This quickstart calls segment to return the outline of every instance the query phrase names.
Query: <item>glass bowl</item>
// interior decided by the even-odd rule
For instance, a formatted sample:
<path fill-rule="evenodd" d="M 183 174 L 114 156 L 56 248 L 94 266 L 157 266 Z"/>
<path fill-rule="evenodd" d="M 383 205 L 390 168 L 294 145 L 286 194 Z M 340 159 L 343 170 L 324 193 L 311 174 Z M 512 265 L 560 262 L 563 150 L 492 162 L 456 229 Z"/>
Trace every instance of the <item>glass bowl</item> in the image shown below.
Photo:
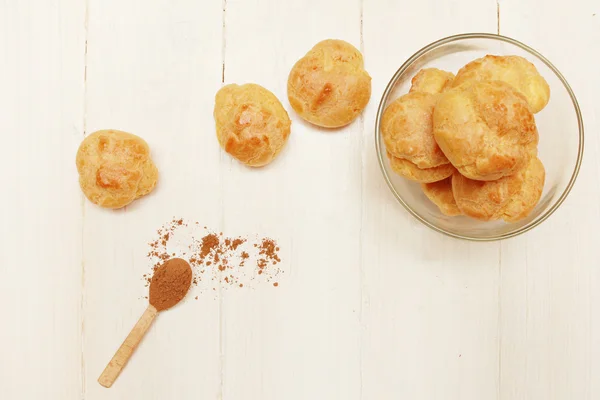
<path fill-rule="evenodd" d="M 474 33 L 451 36 L 432 43 L 417 52 L 404 63 L 394 75 L 384 91 L 377 113 L 375 131 L 375 143 L 381 169 L 387 184 L 398 201 L 417 219 L 434 230 L 456 238 L 478 241 L 492 241 L 513 237 L 532 229 L 548 218 L 564 201 L 576 180 L 582 160 L 584 144 L 583 122 L 579 106 L 573 91 L 561 73 L 543 56 L 535 50 L 511 38 L 493 34 Z M 546 168 L 546 181 L 540 201 L 528 217 L 515 223 L 496 221 L 484 222 L 462 216 L 456 217 L 447 217 L 424 195 L 418 183 L 410 181 L 394 173 L 390 166 L 380 131 L 381 118 L 386 107 L 398 97 L 408 92 L 413 77 L 420 69 L 434 67 L 455 73 L 468 62 L 488 54 L 521 56 L 533 63 L 550 86 L 551 94 L 549 103 L 543 110 L 535 115 L 539 133 L 539 157 Z"/>

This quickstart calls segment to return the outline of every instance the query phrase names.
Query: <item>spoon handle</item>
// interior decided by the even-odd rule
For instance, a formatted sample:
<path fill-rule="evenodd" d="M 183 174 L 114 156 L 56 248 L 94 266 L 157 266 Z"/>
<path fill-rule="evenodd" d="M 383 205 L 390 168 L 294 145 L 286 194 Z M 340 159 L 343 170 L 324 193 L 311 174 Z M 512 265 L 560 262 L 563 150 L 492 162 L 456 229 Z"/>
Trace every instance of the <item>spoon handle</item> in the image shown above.
<path fill-rule="evenodd" d="M 99 383 L 106 388 L 110 388 L 117 378 L 140 342 L 155 318 L 158 312 L 154 306 L 149 305 L 145 311 L 117 351 L 98 379 Z"/>

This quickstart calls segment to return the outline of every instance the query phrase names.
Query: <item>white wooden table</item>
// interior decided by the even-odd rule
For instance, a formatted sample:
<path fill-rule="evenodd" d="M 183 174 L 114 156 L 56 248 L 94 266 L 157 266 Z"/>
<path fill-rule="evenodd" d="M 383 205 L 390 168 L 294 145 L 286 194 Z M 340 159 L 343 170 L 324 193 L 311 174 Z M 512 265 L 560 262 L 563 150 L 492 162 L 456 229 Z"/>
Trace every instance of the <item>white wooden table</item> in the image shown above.
<path fill-rule="evenodd" d="M 582 400 L 600 400 L 600 177 L 599 151 L 600 111 L 600 2 L 596 0 L 429 0 L 407 1 L 377 0 L 152 0 L 5 0 L 0 2 L 0 130 L 1 134 L 0 327 L 0 399 L 228 399 L 239 399 Z M 374 149 L 374 119 L 380 96 L 391 75 L 414 51 L 439 38 L 461 32 L 499 32 L 537 48 L 561 70 L 579 98 L 586 126 L 586 152 L 580 178 L 564 206 L 546 222 L 526 235 L 500 243 L 476 244 L 449 239 L 418 224 L 393 198 L 381 176 Z M 373 96 L 364 116 L 342 131 L 326 134 L 304 125 L 293 112 L 292 138 L 279 159 L 264 170 L 249 170 L 225 155 L 217 145 L 212 114 L 214 94 L 224 83 L 256 82 L 272 90 L 289 110 L 285 88 L 289 69 L 312 45 L 325 38 L 342 38 L 361 48 L 373 81 Z M 95 380 L 145 306 L 141 275 L 148 270 L 147 244 L 158 227 L 174 216 L 188 217 L 231 235 L 267 234 L 281 243 L 284 274 L 278 289 L 268 285 L 198 297 L 160 316 L 113 389 L 103 389 Z M 149 141 L 162 178 L 155 193 L 120 212 L 102 210 L 85 200 L 78 186 L 74 160 L 77 147 L 86 134 L 107 127 L 136 133 Z"/>

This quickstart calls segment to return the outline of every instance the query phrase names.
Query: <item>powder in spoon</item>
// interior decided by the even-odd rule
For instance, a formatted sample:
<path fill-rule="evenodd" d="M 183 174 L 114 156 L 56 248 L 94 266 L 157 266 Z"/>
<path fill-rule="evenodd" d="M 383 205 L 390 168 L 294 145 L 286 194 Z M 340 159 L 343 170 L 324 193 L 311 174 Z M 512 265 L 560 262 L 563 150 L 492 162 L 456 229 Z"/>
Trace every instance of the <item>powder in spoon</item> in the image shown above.
<path fill-rule="evenodd" d="M 192 280 L 192 270 L 188 262 L 180 258 L 173 258 L 168 260 L 156 270 L 151 280 L 149 292 L 149 303 L 159 311 L 162 311 L 175 305 L 184 298 L 190 287 Z"/>

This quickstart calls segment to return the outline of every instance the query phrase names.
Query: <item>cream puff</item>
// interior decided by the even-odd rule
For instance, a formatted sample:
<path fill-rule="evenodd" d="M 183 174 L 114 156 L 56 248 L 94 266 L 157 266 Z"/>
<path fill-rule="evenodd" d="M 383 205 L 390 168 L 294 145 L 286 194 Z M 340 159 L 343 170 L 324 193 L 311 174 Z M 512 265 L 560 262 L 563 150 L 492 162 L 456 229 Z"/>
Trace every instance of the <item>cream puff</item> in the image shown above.
<path fill-rule="evenodd" d="M 421 187 L 424 193 L 439 209 L 444 215 L 453 216 L 461 215 L 462 213 L 458 207 L 453 194 L 452 183 L 452 177 L 449 177 L 443 180 L 431 183 L 421 184 Z"/>
<path fill-rule="evenodd" d="M 537 157 L 532 157 L 527 166 L 513 175 L 493 181 L 481 181 L 471 180 L 459 174 L 453 175 L 452 180 L 453 193 L 457 206 L 463 214 L 479 220 L 486 221 L 502 219 L 508 222 L 515 222 L 527 217 L 540 200 L 545 180 L 545 170 L 543 165 Z"/>
<path fill-rule="evenodd" d="M 439 95 L 422 92 L 412 92 L 402 96 L 394 101 L 385 110 L 381 122 L 381 132 L 387 151 L 395 157 L 405 159 L 420 168 L 431 168 L 450 163 L 448 159 L 437 144 L 433 134 L 433 112 Z"/>
<path fill-rule="evenodd" d="M 410 92 L 422 92 L 434 94 L 438 94 L 446 90 L 451 87 L 454 77 L 453 73 L 434 68 L 425 68 L 427 69 L 422 69 L 412 78 Z"/>
<path fill-rule="evenodd" d="M 457 170 L 449 163 L 430 168 L 420 168 L 416 165 L 408 160 L 396 157 L 388 152 L 387 154 L 392 170 L 399 175 L 405 178 L 416 182 L 425 183 L 429 183 L 442 180 L 452 175 Z"/>
<path fill-rule="evenodd" d="M 548 102 L 550 97 L 550 89 L 548 84 L 545 79 L 541 76 L 535 66 L 523 57 L 515 56 L 500 56 L 488 55 L 482 58 L 477 59 L 469 63 L 460 69 L 452 83 L 453 88 L 467 83 L 474 82 L 499 80 L 509 84 L 525 96 L 533 112 L 536 113 L 542 110 Z"/>
<path fill-rule="evenodd" d="M 214 115 L 217 138 L 220 145 L 226 152 L 241 162 L 252 167 L 261 167 L 273 161 L 281 151 L 287 142 L 291 127 L 291 121 L 286 111 L 275 95 L 260 85 L 250 83 L 242 85 L 231 84 L 225 86 L 217 92 L 215 99 Z"/>
<path fill-rule="evenodd" d="M 150 148 L 142 138 L 126 132 L 115 130 L 101 130 L 88 135 L 81 144 L 76 155 L 76 164 L 79 175 L 80 187 L 87 198 L 94 203 L 102 207 L 115 209 L 123 207 L 135 200 L 151 192 L 156 185 L 158 178 L 158 171 L 150 156 Z"/>
<path fill-rule="evenodd" d="M 445 155 L 461 174 L 470 179 L 486 181 L 499 179 L 515 173 L 526 165 L 531 155 L 537 153 L 538 133 L 532 110 L 524 96 L 508 84 L 500 81 L 489 81 L 460 86 L 441 94 L 433 114 L 433 133 L 437 143 Z"/>
<path fill-rule="evenodd" d="M 303 119 L 315 125 L 328 128 L 337 128 L 348 124 L 357 118 L 364 109 L 369 101 L 371 93 L 371 78 L 364 68 L 363 57 L 359 50 L 345 41 L 329 39 L 318 43 L 303 57 L 295 63 L 289 75 L 287 87 L 288 97 L 291 106 Z"/>

